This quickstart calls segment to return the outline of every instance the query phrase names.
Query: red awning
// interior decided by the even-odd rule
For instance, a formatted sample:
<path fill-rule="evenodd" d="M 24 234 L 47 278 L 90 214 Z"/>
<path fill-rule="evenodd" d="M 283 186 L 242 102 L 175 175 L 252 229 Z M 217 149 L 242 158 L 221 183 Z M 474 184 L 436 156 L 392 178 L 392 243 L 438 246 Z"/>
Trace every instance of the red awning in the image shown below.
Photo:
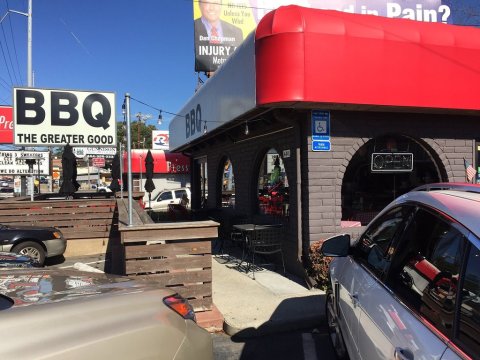
<path fill-rule="evenodd" d="M 172 153 L 161 150 L 150 150 L 154 159 L 154 174 L 162 174 L 189 173 L 190 169 L 190 159 L 187 157 L 180 153 Z M 145 160 L 148 150 L 140 149 L 131 150 L 132 173 L 146 173 Z M 127 156 L 126 151 L 123 155 L 123 172 L 127 173 L 128 169 Z"/>
<path fill-rule="evenodd" d="M 256 94 L 257 106 L 271 104 L 304 102 L 308 103 L 343 104 L 455 109 L 480 110 L 480 29 L 436 23 L 428 23 L 403 19 L 393 19 L 370 15 L 363 15 L 293 6 L 284 6 L 267 14 L 258 25 L 256 32 Z"/>

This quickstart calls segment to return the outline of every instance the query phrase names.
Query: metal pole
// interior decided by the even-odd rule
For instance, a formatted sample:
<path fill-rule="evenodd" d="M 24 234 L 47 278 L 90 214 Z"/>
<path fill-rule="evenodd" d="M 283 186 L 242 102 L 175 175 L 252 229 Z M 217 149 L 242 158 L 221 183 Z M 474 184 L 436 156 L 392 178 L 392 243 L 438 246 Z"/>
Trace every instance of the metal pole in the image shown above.
<path fill-rule="evenodd" d="M 34 199 L 34 178 L 33 165 L 29 165 L 29 170 L 31 171 L 30 182 L 31 200 L 33 203 Z"/>
<path fill-rule="evenodd" d="M 28 45 L 27 63 L 28 81 L 28 87 L 32 87 L 33 85 L 33 81 L 32 60 L 32 0 L 29 0 L 28 5 L 28 41 L 27 39 Z"/>
<path fill-rule="evenodd" d="M 126 92 L 125 96 L 126 108 L 127 130 L 127 148 L 128 184 L 128 226 L 132 226 L 133 212 L 132 213 L 133 203 L 132 190 L 133 184 L 132 178 L 131 143 L 131 130 L 130 107 L 130 94 Z"/>
<path fill-rule="evenodd" d="M 123 157 L 122 146 L 122 142 L 120 142 L 119 145 L 119 149 L 120 155 L 119 153 L 120 165 L 120 178 L 121 182 L 120 184 L 121 198 L 123 202 Z"/>
<path fill-rule="evenodd" d="M 143 180 L 142 175 L 142 163 L 143 157 L 141 152 L 140 154 L 139 164 L 140 178 L 139 191 L 142 191 L 143 186 L 142 185 Z"/>

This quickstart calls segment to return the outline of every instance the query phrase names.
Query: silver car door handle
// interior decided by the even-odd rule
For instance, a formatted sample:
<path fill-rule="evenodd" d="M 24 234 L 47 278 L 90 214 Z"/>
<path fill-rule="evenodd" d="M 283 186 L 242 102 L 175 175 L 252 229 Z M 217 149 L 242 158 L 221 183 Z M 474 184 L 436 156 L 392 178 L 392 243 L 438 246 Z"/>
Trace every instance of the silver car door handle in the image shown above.
<path fill-rule="evenodd" d="M 394 359 L 397 360 L 413 360 L 414 358 L 413 354 L 410 350 L 397 347 L 396 346 L 394 353 Z"/>

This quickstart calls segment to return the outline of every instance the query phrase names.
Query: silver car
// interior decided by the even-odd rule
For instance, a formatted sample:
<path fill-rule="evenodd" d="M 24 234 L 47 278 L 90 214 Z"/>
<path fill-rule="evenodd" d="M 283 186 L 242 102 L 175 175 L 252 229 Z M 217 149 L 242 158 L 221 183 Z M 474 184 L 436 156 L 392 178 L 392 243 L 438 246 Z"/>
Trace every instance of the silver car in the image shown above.
<path fill-rule="evenodd" d="M 337 257 L 331 263 L 329 273 L 331 286 L 327 293 L 326 312 L 331 338 L 339 358 L 372 360 L 381 359 L 439 359 L 443 360 L 464 359 L 480 359 L 480 187 L 472 185 L 439 184 L 426 186 L 405 194 L 386 207 L 369 225 L 357 241 L 352 241 L 349 235 L 339 235 L 324 241 L 321 252 L 325 255 Z"/>
<path fill-rule="evenodd" d="M 0 331 L 2 342 L 0 348 L 0 359 L 130 359 L 188 359 L 209 360 L 213 359 L 212 340 L 210 334 L 195 323 L 195 314 L 187 301 L 171 290 L 160 288 L 156 284 L 132 280 L 124 277 L 95 273 L 56 269 L 13 269 L 0 272 Z"/>

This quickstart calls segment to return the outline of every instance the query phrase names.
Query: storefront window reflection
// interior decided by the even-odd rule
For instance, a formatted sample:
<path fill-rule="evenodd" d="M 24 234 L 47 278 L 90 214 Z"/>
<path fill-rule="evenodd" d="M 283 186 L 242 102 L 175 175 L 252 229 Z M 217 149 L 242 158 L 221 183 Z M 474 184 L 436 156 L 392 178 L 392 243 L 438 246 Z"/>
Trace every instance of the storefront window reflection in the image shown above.
<path fill-rule="evenodd" d="M 260 169 L 258 183 L 258 200 L 260 213 L 277 216 L 289 216 L 289 186 L 283 162 L 276 150 L 272 149 L 267 152 L 262 162 Z"/>
<path fill-rule="evenodd" d="M 233 208 L 235 207 L 235 181 L 232 163 L 228 158 L 223 165 L 222 182 L 222 207 L 226 207 Z"/>

